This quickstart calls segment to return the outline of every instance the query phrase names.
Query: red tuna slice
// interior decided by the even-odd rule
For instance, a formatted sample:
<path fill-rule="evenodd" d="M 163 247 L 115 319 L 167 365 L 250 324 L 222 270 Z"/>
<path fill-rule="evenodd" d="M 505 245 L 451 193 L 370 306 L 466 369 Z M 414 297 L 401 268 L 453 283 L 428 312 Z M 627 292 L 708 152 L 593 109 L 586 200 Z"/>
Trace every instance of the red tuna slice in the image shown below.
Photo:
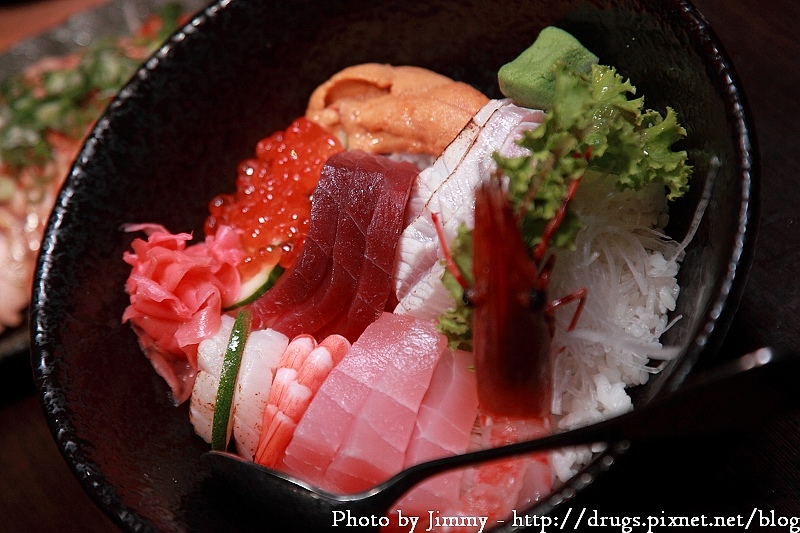
<path fill-rule="evenodd" d="M 328 265 L 329 269 L 322 281 L 308 297 L 295 303 L 291 308 L 276 317 L 272 323 L 273 329 L 284 332 L 313 334 L 317 339 L 326 335 L 321 331 L 333 318 L 347 309 L 348 303 L 356 292 L 357 280 L 363 259 L 363 251 L 366 245 L 366 227 L 360 228 L 357 222 L 352 217 L 342 216 L 346 212 L 344 207 L 336 221 L 337 236 Z M 366 212 L 360 214 L 367 216 Z"/>
<path fill-rule="evenodd" d="M 405 316 L 384 313 L 364 331 L 341 362 L 331 371 L 298 425 L 283 461 L 285 469 L 291 474 L 333 492 L 352 493 L 377 484 L 402 469 L 405 463 L 405 454 L 414 430 L 419 408 L 428 389 L 436 366 L 446 347 L 446 338 L 436 331 L 434 324 Z"/>
<path fill-rule="evenodd" d="M 333 252 L 332 275 L 315 296 L 276 324 L 286 323 L 287 327 L 308 317 L 325 319 L 325 309 L 341 307 L 342 311 L 334 320 L 328 320 L 317 336 L 341 334 L 353 342 L 383 311 L 392 292 L 392 271 L 396 248 L 402 228 L 404 208 L 418 170 L 413 165 L 358 152 L 358 157 L 350 153 L 352 164 L 342 169 L 343 173 L 357 174 L 361 172 L 369 173 L 367 180 L 361 180 L 362 191 L 351 191 L 351 203 L 340 211 L 337 238 Z M 342 306 L 345 292 L 349 289 L 352 296 L 348 306 Z M 370 207 L 372 216 L 366 217 L 365 205 Z M 318 301 L 317 294 L 324 295 Z M 353 250 L 364 250 L 357 254 Z"/>
<path fill-rule="evenodd" d="M 313 194 L 310 228 L 303 250 L 295 263 L 279 280 L 274 287 L 252 305 L 255 327 L 270 327 L 290 336 L 305 333 L 321 338 L 331 334 L 341 334 L 353 343 L 363 330 L 383 312 L 392 291 L 392 267 L 403 222 L 403 214 L 410 190 L 418 171 L 415 165 L 357 151 L 349 151 L 332 156 L 324 166 L 317 188 Z"/>
<path fill-rule="evenodd" d="M 301 252 L 292 265 L 278 280 L 273 287 L 251 305 L 254 329 L 267 329 L 279 314 L 290 310 L 300 302 L 311 296 L 328 274 L 333 249 L 337 233 L 336 215 L 333 211 L 334 200 L 324 198 L 327 192 L 321 191 L 312 202 L 311 225 Z M 323 213 L 331 220 L 328 224 L 322 221 Z M 286 335 L 292 337 L 297 335 Z"/>
<path fill-rule="evenodd" d="M 346 312 L 342 314 L 328 326 L 329 332 L 350 331 L 361 333 L 384 309 L 388 310 L 390 297 L 394 302 L 393 283 L 393 272 L 396 250 L 403 227 L 403 218 L 405 207 L 415 176 L 407 183 L 401 179 L 385 183 L 387 190 L 379 199 L 370 225 L 369 234 L 373 233 L 373 228 L 382 228 L 386 235 L 386 241 L 370 239 L 366 242 L 362 265 L 354 298 Z M 387 253 L 387 243 L 392 245 L 392 253 Z"/>
<path fill-rule="evenodd" d="M 463 351 L 452 351 L 448 349 L 442 356 L 431 379 L 431 384 L 420 407 L 413 435 L 406 453 L 405 467 L 446 456 L 465 453 L 468 449 L 472 431 L 478 412 L 478 401 L 476 379 L 473 367 L 474 359 L 471 353 Z M 416 487 L 399 501 L 390 515 L 396 514 L 399 509 L 407 516 L 425 516 L 429 510 L 451 507 L 459 500 L 464 470 L 457 470 L 436 476 Z"/>

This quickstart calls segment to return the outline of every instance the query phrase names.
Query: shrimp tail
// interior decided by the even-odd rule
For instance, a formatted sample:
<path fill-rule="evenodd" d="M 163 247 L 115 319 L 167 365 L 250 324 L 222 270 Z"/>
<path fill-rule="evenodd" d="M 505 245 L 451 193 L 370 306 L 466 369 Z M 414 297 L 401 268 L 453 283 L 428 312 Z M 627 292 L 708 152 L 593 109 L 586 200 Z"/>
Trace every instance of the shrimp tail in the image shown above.
<path fill-rule="evenodd" d="M 271 468 L 278 467 L 300 421 L 316 393 L 330 372 L 344 357 L 350 348 L 350 342 L 342 335 L 330 335 L 318 344 L 313 337 L 306 335 L 299 335 L 290 342 L 281 357 L 280 367 L 276 371 L 270 390 L 262 423 L 262 430 L 253 461 Z"/>

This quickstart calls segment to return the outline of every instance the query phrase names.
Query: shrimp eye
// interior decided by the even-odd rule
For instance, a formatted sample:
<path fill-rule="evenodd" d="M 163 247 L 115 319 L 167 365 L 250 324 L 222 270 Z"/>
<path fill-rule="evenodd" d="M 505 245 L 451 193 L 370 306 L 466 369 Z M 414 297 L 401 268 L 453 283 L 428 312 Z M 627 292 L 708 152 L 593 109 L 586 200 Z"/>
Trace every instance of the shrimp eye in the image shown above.
<path fill-rule="evenodd" d="M 544 290 L 538 289 L 531 289 L 528 295 L 528 306 L 530 310 L 535 311 L 543 310 L 547 304 L 546 293 Z"/>
<path fill-rule="evenodd" d="M 470 288 L 466 288 L 462 293 L 462 302 L 465 306 L 469 308 L 474 307 L 475 304 L 474 299 L 474 291 Z"/>

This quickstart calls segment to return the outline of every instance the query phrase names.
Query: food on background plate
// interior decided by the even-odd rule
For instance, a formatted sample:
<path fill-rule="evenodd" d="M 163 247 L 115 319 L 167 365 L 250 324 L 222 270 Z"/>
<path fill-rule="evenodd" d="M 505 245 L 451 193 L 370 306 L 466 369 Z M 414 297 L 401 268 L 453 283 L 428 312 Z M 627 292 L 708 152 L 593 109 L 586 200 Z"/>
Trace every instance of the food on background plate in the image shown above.
<path fill-rule="evenodd" d="M 510 443 L 581 425 L 633 408 L 625 388 L 643 383 L 659 368 L 649 361 L 670 358 L 676 350 L 659 344 L 679 292 L 676 277 L 684 245 L 664 236 L 669 199 L 680 197 L 688 188 L 687 153 L 671 149 L 685 134 L 673 110 L 649 111 L 633 86 L 560 29 L 547 28 L 527 52 L 501 70 L 499 83 L 507 98 L 494 101 L 442 76 L 413 67 L 357 65 L 335 75 L 312 94 L 306 115 L 258 144 L 255 157 L 240 164 L 236 193 L 213 198 L 203 241 L 191 244 L 189 234 L 173 234 L 157 224 L 130 225 L 129 231 L 145 231 L 123 258 L 133 267 L 126 286 L 131 302 L 125 314 L 157 372 L 169 383 L 175 403 L 190 402 L 191 421 L 197 433 L 217 450 L 233 446 L 240 455 L 334 492 L 350 493 L 368 489 L 408 466 L 441 456 Z M 396 504 L 405 513 L 502 518 L 541 499 L 588 460 L 592 450 L 583 448 L 521 457 L 451 472 L 422 483 Z M 438 90 L 393 95 L 392 80 L 401 71 L 458 92 L 449 102 Z M 275 217 L 283 217 L 287 228 L 260 243 L 254 239 L 275 227 Z M 543 102 L 543 110 L 521 105 L 529 101 Z"/>
<path fill-rule="evenodd" d="M 158 13 L 149 16 L 132 35 L 97 39 L 86 47 L 66 56 L 41 59 L 22 72 L 7 79 L 0 86 L 0 295 L 0 331 L 22 324 L 24 310 L 29 304 L 34 267 L 45 225 L 59 189 L 80 149 L 83 140 L 107 104 L 138 67 L 175 28 L 183 17 L 178 5 L 167 5 Z"/>

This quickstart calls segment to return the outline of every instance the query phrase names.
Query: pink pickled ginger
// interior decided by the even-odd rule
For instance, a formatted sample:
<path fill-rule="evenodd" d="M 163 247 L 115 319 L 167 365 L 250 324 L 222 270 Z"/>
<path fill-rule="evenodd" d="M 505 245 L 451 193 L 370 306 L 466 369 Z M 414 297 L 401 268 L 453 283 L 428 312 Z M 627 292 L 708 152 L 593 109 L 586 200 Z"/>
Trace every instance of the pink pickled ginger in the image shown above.
<path fill-rule="evenodd" d="M 197 348 L 200 342 L 216 333 L 220 326 L 222 307 L 235 299 L 240 290 L 240 279 L 236 266 L 242 258 L 239 237 L 231 228 L 223 227 L 213 236 L 206 237 L 205 242 L 186 246 L 192 235 L 187 233 L 171 234 L 163 226 L 156 224 L 125 225 L 126 232 L 145 231 L 148 240 L 137 238 L 132 243 L 133 253 L 126 252 L 122 258 L 133 268 L 126 282 L 126 290 L 130 297 L 130 304 L 123 313 L 122 322 L 129 321 L 137 334 L 141 346 L 157 373 L 165 379 L 171 388 L 173 402 L 178 405 L 190 397 L 197 370 Z"/>

